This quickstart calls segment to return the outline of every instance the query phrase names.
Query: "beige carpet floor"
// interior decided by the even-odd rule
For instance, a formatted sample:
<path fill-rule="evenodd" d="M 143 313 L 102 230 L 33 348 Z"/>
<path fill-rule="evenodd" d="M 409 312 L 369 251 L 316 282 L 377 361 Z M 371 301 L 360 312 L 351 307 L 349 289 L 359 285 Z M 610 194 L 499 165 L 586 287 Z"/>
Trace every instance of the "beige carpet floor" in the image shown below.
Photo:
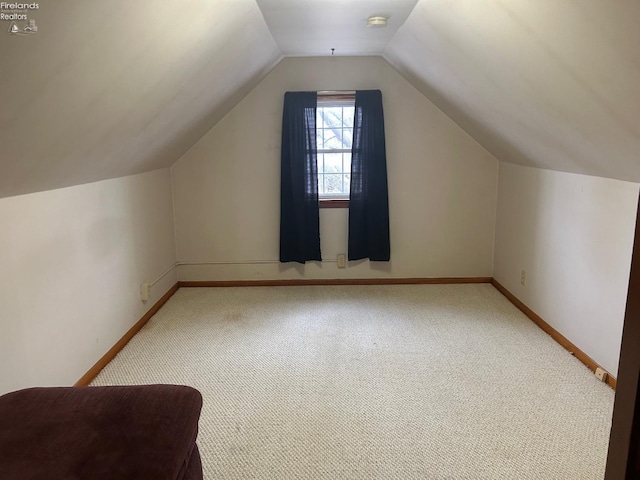
<path fill-rule="evenodd" d="M 92 385 L 164 383 L 188 384 L 202 391 L 204 402 L 198 438 L 206 479 L 431 479 L 586 480 L 603 478 L 613 404 L 614 392 L 523 315 L 489 284 L 402 286 L 204 288 L 180 289 L 94 381 Z"/>

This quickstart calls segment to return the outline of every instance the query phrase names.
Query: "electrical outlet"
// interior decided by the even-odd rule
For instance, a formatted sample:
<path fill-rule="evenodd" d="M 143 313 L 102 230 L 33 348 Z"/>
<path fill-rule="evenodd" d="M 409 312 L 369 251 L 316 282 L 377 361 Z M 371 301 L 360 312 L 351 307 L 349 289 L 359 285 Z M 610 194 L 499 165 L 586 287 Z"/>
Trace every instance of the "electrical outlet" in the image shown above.
<path fill-rule="evenodd" d="M 595 375 L 600 381 L 605 382 L 607 378 L 608 375 L 606 371 L 599 367 L 595 369 Z"/>
<path fill-rule="evenodd" d="M 520 283 L 524 286 L 526 283 L 526 274 L 525 270 L 522 270 L 521 273 Z"/>
<path fill-rule="evenodd" d="M 337 257 L 337 264 L 338 268 L 346 268 L 346 254 L 338 254 Z"/>
<path fill-rule="evenodd" d="M 150 284 L 148 283 L 142 283 L 140 286 L 140 297 L 141 301 L 145 302 L 149 300 L 150 294 Z"/>

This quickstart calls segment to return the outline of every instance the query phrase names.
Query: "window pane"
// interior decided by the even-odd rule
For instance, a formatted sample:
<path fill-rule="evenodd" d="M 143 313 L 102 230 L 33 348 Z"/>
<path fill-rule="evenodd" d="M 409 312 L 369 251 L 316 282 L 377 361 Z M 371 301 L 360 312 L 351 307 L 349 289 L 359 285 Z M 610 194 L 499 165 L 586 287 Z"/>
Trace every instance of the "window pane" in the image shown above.
<path fill-rule="evenodd" d="M 320 173 L 318 175 L 318 192 L 321 196 L 324 192 L 324 175 Z"/>
<path fill-rule="evenodd" d="M 341 127 L 343 122 L 342 117 L 342 107 L 325 107 L 318 110 L 322 118 L 324 126 L 331 127 Z"/>
<path fill-rule="evenodd" d="M 351 153 L 345 153 L 343 154 L 344 164 L 343 162 L 344 168 L 343 166 L 345 174 L 346 173 L 350 173 L 351 169 Z"/>
<path fill-rule="evenodd" d="M 324 193 L 329 194 L 340 194 L 344 193 L 343 186 L 343 175 L 339 174 L 324 174 Z"/>
<path fill-rule="evenodd" d="M 343 125 L 352 129 L 353 128 L 354 118 L 354 113 L 355 107 L 343 107 Z"/>
<path fill-rule="evenodd" d="M 351 149 L 352 147 L 352 129 L 344 128 L 342 131 L 342 139 L 343 149 Z"/>
<path fill-rule="evenodd" d="M 341 135 L 336 133 L 336 129 L 324 129 L 324 143 L 318 148 L 327 149 L 338 149 L 342 148 L 342 144 L 340 140 Z M 341 130 L 337 129 L 338 133 Z"/>
<path fill-rule="evenodd" d="M 317 108 L 316 113 L 316 127 L 319 128 L 324 128 L 325 126 L 324 120 L 325 116 L 324 108 Z"/>
<path fill-rule="evenodd" d="M 324 173 L 342 173 L 342 153 L 325 153 L 324 156 Z"/>
<path fill-rule="evenodd" d="M 350 192 L 350 174 L 344 174 L 343 178 L 344 180 L 344 185 L 345 193 L 349 194 Z"/>
<path fill-rule="evenodd" d="M 318 172 L 319 174 L 324 173 L 323 160 L 324 154 L 319 153 L 318 155 L 317 153 L 317 166 Z M 321 185 L 321 183 L 319 180 L 319 185 Z"/>

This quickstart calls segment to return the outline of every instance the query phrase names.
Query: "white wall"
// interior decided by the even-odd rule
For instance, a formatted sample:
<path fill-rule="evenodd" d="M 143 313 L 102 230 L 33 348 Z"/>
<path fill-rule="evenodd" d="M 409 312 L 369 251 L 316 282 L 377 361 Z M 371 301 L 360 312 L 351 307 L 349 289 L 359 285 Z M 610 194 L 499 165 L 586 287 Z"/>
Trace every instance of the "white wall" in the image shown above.
<path fill-rule="evenodd" d="M 178 261 L 200 265 L 180 265 L 178 275 L 181 280 L 316 278 L 491 276 L 492 270 L 498 161 L 494 158 L 379 57 L 289 58 L 282 61 L 259 85 L 172 167 Z M 311 263 L 304 267 L 278 264 L 279 234 L 280 147 L 283 95 L 288 90 L 381 89 L 383 96 L 386 128 L 392 262 L 372 264 L 366 261 L 351 262 L 346 270 L 337 269 L 336 255 L 347 251 L 347 211 L 323 209 L 321 213 L 322 264 Z"/>
<path fill-rule="evenodd" d="M 629 276 L 639 189 L 638 184 L 603 178 L 543 170 L 500 163 L 500 173 L 497 216 L 494 277 L 510 291 L 574 344 L 615 376 L 617 369 Z M 521 270 L 526 270 L 525 287 L 520 284 Z"/>
<path fill-rule="evenodd" d="M 0 394 L 28 386 L 72 385 L 176 282 L 176 273 L 173 269 L 152 288 L 152 296 L 145 306 L 139 299 L 139 283 L 155 280 L 175 263 L 175 255 L 170 178 L 168 168 L 143 174 L 39 193 L 0 199 L 0 361 Z"/>

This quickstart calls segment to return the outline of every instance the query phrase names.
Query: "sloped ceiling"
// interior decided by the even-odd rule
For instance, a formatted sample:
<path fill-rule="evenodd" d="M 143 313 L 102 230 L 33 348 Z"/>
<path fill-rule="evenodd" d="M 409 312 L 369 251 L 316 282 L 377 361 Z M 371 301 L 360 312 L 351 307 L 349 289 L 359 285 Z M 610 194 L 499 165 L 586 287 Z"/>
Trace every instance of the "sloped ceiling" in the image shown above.
<path fill-rule="evenodd" d="M 640 182 L 640 3 L 636 0 L 416 0 L 392 0 L 192 0 L 180 2 L 161 0 L 41 0 L 39 9 L 29 16 L 37 21 L 38 33 L 24 37 L 7 33 L 9 22 L 0 21 L 0 197 L 61 187 L 143 172 L 172 165 L 270 71 L 284 55 L 320 55 L 331 44 L 339 55 L 380 55 L 500 160 L 538 167 Z M 390 15 L 388 30 L 367 30 L 364 25 L 367 15 Z"/>
<path fill-rule="evenodd" d="M 36 21 L 38 32 L 28 36 L 8 34 L 9 22 L 0 21 L 0 197 L 78 184 L 170 166 L 207 131 L 277 63 L 281 55 L 254 0 L 131 1 L 41 0 L 39 9 L 28 16 Z"/>
<path fill-rule="evenodd" d="M 640 182 L 640 2 L 636 0 L 482 0 L 420 0 L 408 19 L 388 45 L 384 53 L 386 59 L 438 106 L 500 160 L 537 167 Z"/>

